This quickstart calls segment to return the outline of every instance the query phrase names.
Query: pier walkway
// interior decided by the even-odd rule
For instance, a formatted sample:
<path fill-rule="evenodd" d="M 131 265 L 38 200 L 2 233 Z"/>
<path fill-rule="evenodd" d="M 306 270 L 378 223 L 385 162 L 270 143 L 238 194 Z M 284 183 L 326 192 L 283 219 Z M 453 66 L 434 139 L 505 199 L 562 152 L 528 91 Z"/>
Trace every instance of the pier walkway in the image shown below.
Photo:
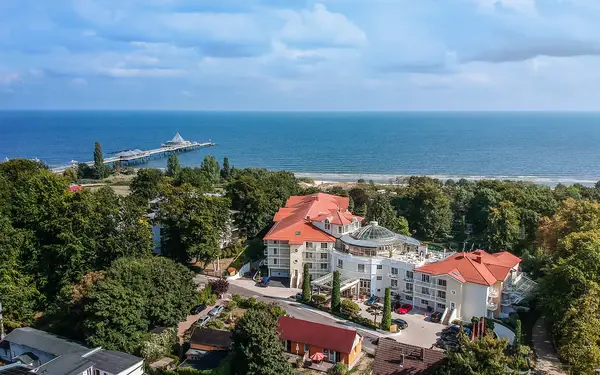
<path fill-rule="evenodd" d="M 150 160 L 166 157 L 171 154 L 190 151 L 202 148 L 215 146 L 216 144 L 212 142 L 198 142 L 186 141 L 177 133 L 173 139 L 161 145 L 160 148 L 148 150 L 133 150 L 120 152 L 113 156 L 104 159 L 104 165 L 110 165 L 119 162 L 124 166 L 132 164 L 144 163 Z M 71 163 L 73 164 L 52 168 L 51 171 L 55 173 L 60 173 L 64 172 L 66 168 L 75 167 L 80 163 Z M 94 166 L 94 161 L 88 161 L 84 163 L 90 166 Z"/>

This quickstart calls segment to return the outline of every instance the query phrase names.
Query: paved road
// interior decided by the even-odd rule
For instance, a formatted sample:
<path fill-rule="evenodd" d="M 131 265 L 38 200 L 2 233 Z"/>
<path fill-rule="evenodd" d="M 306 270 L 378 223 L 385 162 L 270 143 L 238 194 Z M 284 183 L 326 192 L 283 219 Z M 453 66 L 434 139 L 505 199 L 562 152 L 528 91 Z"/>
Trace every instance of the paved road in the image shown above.
<path fill-rule="evenodd" d="M 267 302 L 274 302 L 283 307 L 290 316 L 300 319 L 308 320 L 319 323 L 336 326 L 344 326 L 345 321 L 336 319 L 329 316 L 322 312 L 301 304 L 295 302 L 289 298 L 262 296 L 255 293 L 257 292 L 230 283 L 228 293 L 235 294 L 246 297 L 254 297 L 259 300 Z M 364 337 L 363 346 L 365 351 L 373 352 L 376 346 L 374 343 L 378 338 L 378 336 L 366 330 L 359 330 L 359 333 Z"/>

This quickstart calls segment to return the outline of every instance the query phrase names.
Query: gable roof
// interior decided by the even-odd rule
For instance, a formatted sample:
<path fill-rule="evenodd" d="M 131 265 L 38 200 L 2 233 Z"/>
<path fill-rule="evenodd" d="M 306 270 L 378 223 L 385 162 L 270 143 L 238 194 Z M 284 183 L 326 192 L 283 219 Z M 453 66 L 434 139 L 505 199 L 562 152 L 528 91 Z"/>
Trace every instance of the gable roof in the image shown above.
<path fill-rule="evenodd" d="M 108 350 L 99 350 L 85 356 L 89 360 L 93 362 L 95 366 L 103 371 L 116 374 L 129 368 L 143 361 L 143 359 L 123 352 Z"/>
<path fill-rule="evenodd" d="M 426 374 L 428 371 L 441 364 L 445 357 L 444 352 L 436 350 L 424 348 L 398 342 L 390 338 L 379 338 L 372 370 L 372 375 L 415 375 Z"/>
<path fill-rule="evenodd" d="M 278 331 L 282 340 L 288 340 L 303 344 L 308 344 L 343 353 L 350 353 L 353 349 L 356 338 L 358 334 L 355 330 L 332 326 L 294 318 L 283 316 L 279 318 L 278 327 Z"/>
<path fill-rule="evenodd" d="M 75 341 L 29 327 L 23 327 L 21 328 L 16 328 L 4 338 L 4 340 L 13 343 L 26 346 L 43 352 L 57 356 L 75 352 L 86 352 L 91 350 Z"/>
<path fill-rule="evenodd" d="M 190 344 L 213 346 L 219 348 L 229 349 L 231 345 L 231 339 L 232 333 L 228 331 L 200 328 L 196 328 L 193 332 L 190 339 Z"/>
<path fill-rule="evenodd" d="M 511 269 L 520 263 L 521 259 L 507 252 L 491 254 L 481 250 L 478 250 L 468 253 L 463 252 L 455 254 L 441 261 L 427 264 L 415 269 L 416 272 L 420 272 L 432 275 L 448 275 L 463 283 L 468 282 L 484 285 L 492 285 L 498 281 L 504 281 Z"/>
<path fill-rule="evenodd" d="M 280 208 L 275 215 L 273 220 L 275 224 L 263 239 L 268 240 L 278 240 L 289 241 L 290 244 L 301 244 L 307 241 L 322 242 L 335 242 L 335 237 L 319 229 L 312 225 L 313 221 L 323 222 L 326 218 L 333 224 L 339 225 L 350 224 L 355 218 L 360 221 L 362 218 L 353 214 L 348 211 L 349 198 L 322 193 L 302 196 L 291 196 L 287 201 L 284 207 Z"/>

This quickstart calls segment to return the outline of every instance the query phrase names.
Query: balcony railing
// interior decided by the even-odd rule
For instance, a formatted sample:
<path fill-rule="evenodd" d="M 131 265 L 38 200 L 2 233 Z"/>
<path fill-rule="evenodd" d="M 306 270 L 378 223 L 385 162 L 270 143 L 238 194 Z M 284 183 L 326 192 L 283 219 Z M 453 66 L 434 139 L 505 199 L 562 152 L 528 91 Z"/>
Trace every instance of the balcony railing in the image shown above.
<path fill-rule="evenodd" d="M 422 293 L 420 292 L 415 292 L 415 297 L 431 300 L 434 300 L 435 297 L 431 295 Z"/>
<path fill-rule="evenodd" d="M 412 295 L 413 294 L 413 290 L 411 290 L 403 289 L 402 292 L 406 294 Z"/>
<path fill-rule="evenodd" d="M 445 285 L 441 285 L 435 282 L 427 282 L 420 280 L 415 280 L 414 283 L 419 286 L 422 286 L 434 289 L 446 290 L 447 288 L 447 286 Z"/>
<path fill-rule="evenodd" d="M 414 282 L 414 278 L 404 277 L 404 281 L 408 282 L 412 282 L 410 283 Z"/>
<path fill-rule="evenodd" d="M 397 285 L 395 286 L 391 285 L 390 288 L 392 290 L 398 290 L 399 287 Z"/>
<path fill-rule="evenodd" d="M 388 273 L 389 278 L 396 279 L 400 278 L 399 277 L 399 275 L 398 274 L 394 274 L 390 273 L 389 275 Z"/>
<path fill-rule="evenodd" d="M 444 297 L 436 296 L 435 299 L 437 302 L 445 302 L 446 300 L 446 298 Z"/>

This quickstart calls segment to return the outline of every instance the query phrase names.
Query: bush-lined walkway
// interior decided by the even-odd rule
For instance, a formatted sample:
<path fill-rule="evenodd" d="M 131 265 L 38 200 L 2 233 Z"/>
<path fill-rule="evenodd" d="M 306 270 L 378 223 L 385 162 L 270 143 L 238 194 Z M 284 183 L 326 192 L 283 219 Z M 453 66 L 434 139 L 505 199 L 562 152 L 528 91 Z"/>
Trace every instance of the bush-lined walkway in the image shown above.
<path fill-rule="evenodd" d="M 533 329 L 532 336 L 535 351 L 537 359 L 536 364 L 536 370 L 549 375 L 566 375 L 567 373 L 562 369 L 562 365 L 558 358 L 549 333 L 548 333 L 544 318 L 540 317 L 536 322 Z"/>

